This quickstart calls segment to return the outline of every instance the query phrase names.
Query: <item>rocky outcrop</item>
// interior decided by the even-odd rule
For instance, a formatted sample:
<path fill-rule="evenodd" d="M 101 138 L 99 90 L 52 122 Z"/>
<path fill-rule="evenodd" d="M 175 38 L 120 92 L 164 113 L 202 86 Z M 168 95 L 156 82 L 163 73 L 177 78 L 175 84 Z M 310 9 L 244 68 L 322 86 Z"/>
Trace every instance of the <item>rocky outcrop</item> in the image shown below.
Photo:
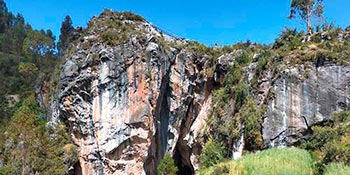
<path fill-rule="evenodd" d="M 66 123 L 71 134 L 74 142 L 79 147 L 80 153 L 79 165 L 76 174 L 155 174 L 156 167 L 166 152 L 172 154 L 181 174 L 192 174 L 198 166 L 197 156 L 200 152 L 201 140 L 196 139 L 203 131 L 206 117 L 210 109 L 211 100 L 210 93 L 213 88 L 213 77 L 208 76 L 210 60 L 204 56 L 200 57 L 184 49 L 177 49 L 164 44 L 164 42 L 178 43 L 186 45 L 186 41 L 162 35 L 157 29 L 148 23 L 140 21 L 126 21 L 132 23 L 144 32 L 141 36 L 148 36 L 140 40 L 140 35 L 131 35 L 129 39 L 122 44 L 114 46 L 98 41 L 99 34 L 92 30 L 84 31 L 88 34 L 75 45 L 71 54 L 67 55 L 60 77 L 57 103 L 52 103 L 53 115 L 52 119 L 61 119 Z M 105 17 L 96 20 L 105 21 Z"/>
<path fill-rule="evenodd" d="M 14 107 L 16 103 L 18 103 L 20 100 L 20 96 L 17 94 L 13 95 L 6 95 L 5 97 L 7 101 L 9 107 Z"/>
<path fill-rule="evenodd" d="M 139 17 L 126 13 L 117 15 L 109 11 L 98 17 L 94 17 L 86 30 L 78 32 L 76 39 L 67 51 L 59 78 L 59 87 L 49 99 L 48 82 L 41 83 L 36 89 L 38 101 L 42 107 L 50 99 L 49 119 L 51 123 L 65 122 L 74 142 L 78 146 L 80 158 L 74 169 L 76 174 L 156 174 L 156 168 L 163 156 L 168 152 L 172 155 L 179 170 L 179 174 L 193 174 L 198 168 L 198 156 L 204 143 L 203 136 L 207 118 L 213 107 L 211 92 L 224 81 L 225 75 L 244 51 L 240 49 L 218 57 L 215 66 L 212 59 L 189 48 L 189 41 L 169 36 Z M 343 109 L 350 109 L 349 96 L 350 68 L 333 64 L 284 66 L 276 77 L 276 70 L 264 70 L 256 71 L 261 54 L 254 54 L 254 63 L 243 68 L 243 75 L 252 91 L 257 107 L 267 106 L 262 125 L 262 135 L 266 147 L 286 146 L 291 145 L 309 136 L 311 126 L 329 120 L 331 113 Z M 241 156 L 245 143 L 244 126 L 239 124 L 239 135 L 231 150 L 233 159 L 237 159 Z M 231 99 L 227 108 L 233 108 L 235 99 Z M 230 111 L 226 118 L 231 121 L 234 112 Z M 256 74 L 264 74 L 256 80 Z"/>
<path fill-rule="evenodd" d="M 272 98 L 267 103 L 268 108 L 266 114 L 263 124 L 263 137 L 267 147 L 282 146 L 286 146 L 291 145 L 309 136 L 311 127 L 316 124 L 329 120 L 332 113 L 341 110 L 350 110 L 350 67 L 332 64 L 328 64 L 318 67 L 314 65 L 305 65 L 307 64 L 284 69 L 279 78 L 270 87 L 270 95 Z"/>

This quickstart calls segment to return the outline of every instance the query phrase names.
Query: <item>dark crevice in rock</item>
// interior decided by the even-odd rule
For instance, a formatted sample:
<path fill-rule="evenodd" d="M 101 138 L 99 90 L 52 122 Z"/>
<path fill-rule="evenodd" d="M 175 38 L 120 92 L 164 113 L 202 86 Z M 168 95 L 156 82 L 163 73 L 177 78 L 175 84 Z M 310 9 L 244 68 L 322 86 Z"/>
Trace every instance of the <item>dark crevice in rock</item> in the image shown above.
<path fill-rule="evenodd" d="M 305 116 L 302 116 L 303 119 L 307 128 L 309 128 L 310 127 L 307 120 Z"/>
<path fill-rule="evenodd" d="M 184 104 L 187 106 L 187 110 L 183 115 L 180 128 L 179 138 L 175 148 L 174 159 L 175 163 L 179 169 L 178 174 L 183 175 L 189 175 L 194 174 L 194 168 L 192 165 L 190 160 L 191 150 L 187 144 L 187 141 L 183 138 L 187 135 L 188 131 L 189 133 L 190 125 L 193 121 L 191 117 L 195 114 L 192 113 L 198 113 L 192 108 L 194 107 L 193 103 L 193 99 L 191 98 L 192 99 L 187 99 L 188 101 Z"/>
<path fill-rule="evenodd" d="M 69 171 L 69 173 L 67 174 L 74 175 L 82 175 L 82 169 L 80 163 L 80 161 L 78 161 L 78 162 L 74 164 L 74 168 L 73 171 Z"/>
<path fill-rule="evenodd" d="M 106 154 L 106 158 L 110 159 L 111 160 L 119 160 L 121 157 L 123 153 L 123 150 L 127 147 L 129 142 L 131 142 L 128 140 L 130 139 L 126 140 L 123 142 L 119 144 L 119 146 L 110 152 Z"/>
<path fill-rule="evenodd" d="M 160 161 L 163 157 L 166 151 L 168 138 L 168 130 L 170 114 L 170 105 L 168 101 L 170 97 L 169 86 L 170 71 L 169 71 L 171 67 L 174 63 L 174 58 L 170 65 L 165 69 L 168 70 L 162 78 L 160 89 L 160 94 L 157 100 L 154 117 L 155 133 L 152 139 L 148 154 L 144 164 L 144 169 L 147 174 L 156 174 L 155 170 Z"/>

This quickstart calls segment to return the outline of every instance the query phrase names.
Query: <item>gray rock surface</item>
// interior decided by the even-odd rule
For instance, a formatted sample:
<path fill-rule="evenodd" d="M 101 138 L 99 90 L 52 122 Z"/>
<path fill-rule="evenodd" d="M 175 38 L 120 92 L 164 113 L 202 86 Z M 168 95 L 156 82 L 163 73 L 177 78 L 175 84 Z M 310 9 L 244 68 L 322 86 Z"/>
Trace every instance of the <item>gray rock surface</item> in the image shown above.
<path fill-rule="evenodd" d="M 87 37 L 76 45 L 71 54 L 67 56 L 60 75 L 58 96 L 51 104 L 52 120 L 59 119 L 66 122 L 75 144 L 79 147 L 80 157 L 79 162 L 82 174 L 155 174 L 156 167 L 166 152 L 173 155 L 181 173 L 193 173 L 198 167 L 198 156 L 202 144 L 198 137 L 203 131 L 206 118 L 210 110 L 211 99 L 210 94 L 213 88 L 213 77 L 207 77 L 207 62 L 210 60 L 204 57 L 200 58 L 185 49 L 180 50 L 165 46 L 159 39 L 160 33 L 147 23 L 140 22 L 139 26 L 147 26 L 147 42 L 142 42 L 135 36 L 131 36 L 125 43 L 115 46 L 110 46 L 98 41 L 99 36 Z M 166 36 L 166 40 L 174 42 L 187 42 Z"/>
<path fill-rule="evenodd" d="M 274 97 L 268 103 L 268 109 L 263 124 L 263 137 L 267 147 L 282 146 L 288 146 L 308 136 L 311 126 L 330 119 L 331 114 L 336 111 L 350 109 L 350 66 L 344 67 L 331 64 L 316 68 L 314 66 L 306 68 L 302 65 L 298 67 L 288 68 L 282 74 L 274 83 L 271 88 Z"/>
<path fill-rule="evenodd" d="M 233 65 L 236 59 L 243 54 L 243 50 L 237 50 L 231 53 L 222 55 L 216 60 L 216 64 L 206 56 L 199 56 L 192 50 L 186 48 L 187 41 L 162 34 L 157 28 L 146 22 L 123 20 L 122 24 L 132 24 L 141 34 L 130 34 L 125 42 L 115 45 L 108 45 L 100 38 L 106 27 L 97 24 L 111 18 L 107 16 L 93 17 L 90 29 L 81 33 L 85 35 L 72 46 L 67 54 L 60 74 L 59 89 L 52 96 L 49 121 L 54 124 L 61 120 L 65 122 L 74 142 L 78 147 L 80 155 L 78 174 L 156 174 L 156 168 L 165 153 L 171 153 L 179 170 L 179 174 L 193 174 L 198 168 L 198 156 L 201 152 L 205 122 L 213 106 L 212 99 L 212 91 L 221 85 L 224 80 L 228 67 Z M 311 65 L 301 65 L 293 67 L 284 67 L 277 78 L 272 70 L 263 70 L 262 77 L 257 82 L 258 86 L 251 92 L 258 108 L 267 105 L 267 110 L 262 125 L 262 134 L 266 147 L 289 146 L 309 136 L 310 127 L 323 121 L 328 120 L 333 112 L 344 109 L 350 109 L 349 97 L 350 89 L 350 67 L 329 64 L 319 67 Z M 257 62 L 262 55 L 254 54 L 254 63 L 243 68 L 243 73 L 247 79 L 247 83 L 250 87 L 256 72 Z M 233 158 L 239 158 L 243 152 L 245 134 L 241 132 L 238 140 L 234 142 Z M 37 97 L 41 107 L 49 98 L 44 84 L 36 88 L 36 94 L 47 94 Z M 232 119 L 233 111 L 226 114 Z M 175 47 L 174 43 L 185 47 Z M 234 98 L 229 103 L 234 104 Z M 215 70 L 210 69 L 214 66 Z"/>

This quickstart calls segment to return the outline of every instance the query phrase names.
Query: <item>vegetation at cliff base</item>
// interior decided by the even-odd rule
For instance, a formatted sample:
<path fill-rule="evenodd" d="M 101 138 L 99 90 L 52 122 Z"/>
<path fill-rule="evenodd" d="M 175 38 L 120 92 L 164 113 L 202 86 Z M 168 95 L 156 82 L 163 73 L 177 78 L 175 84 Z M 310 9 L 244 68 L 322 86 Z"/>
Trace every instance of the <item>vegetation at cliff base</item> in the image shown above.
<path fill-rule="evenodd" d="M 198 174 L 201 175 L 221 175 L 225 174 L 236 175 L 257 175 L 255 174 L 270 175 L 276 174 L 285 175 L 309 175 L 313 173 L 313 160 L 310 154 L 305 150 L 294 148 L 288 148 L 284 149 L 280 148 L 271 149 L 248 154 L 243 157 L 237 161 L 228 161 L 220 163 L 208 168 L 201 169 Z"/>
<path fill-rule="evenodd" d="M 346 165 L 343 163 L 332 163 L 326 166 L 324 175 L 345 175 L 349 174 L 350 170 L 350 166 Z"/>
<path fill-rule="evenodd" d="M 349 129 L 350 125 L 350 111 L 341 111 L 332 114 L 332 120 L 322 125 L 312 127 L 313 132 L 314 132 L 311 138 L 303 143 L 301 146 L 302 147 L 310 151 L 312 155 L 316 161 L 317 172 L 321 173 L 330 168 L 324 166 L 331 163 L 338 163 L 348 165 L 350 164 L 350 144 L 349 146 L 350 133 Z"/>
<path fill-rule="evenodd" d="M 221 162 L 224 160 L 224 149 L 220 143 L 219 143 L 214 139 L 209 139 L 205 144 L 203 147 L 201 155 L 200 154 L 199 158 L 201 161 L 201 167 L 203 168 L 212 166 Z"/>
<path fill-rule="evenodd" d="M 175 164 L 173 159 L 170 154 L 167 153 L 160 162 L 157 168 L 157 170 L 158 174 L 163 175 L 175 175 L 178 171 L 178 169 Z"/>
<path fill-rule="evenodd" d="M 64 79 L 63 58 L 77 61 L 72 74 L 83 70 L 79 80 L 87 84 L 85 90 L 71 82 L 67 83 L 78 92 L 86 94 L 73 101 L 83 101 L 88 103 L 71 110 L 77 113 L 84 111 L 91 112 L 93 102 L 88 101 L 100 95 L 102 86 L 108 90 L 118 87 L 127 95 L 108 92 L 110 102 L 122 99 L 121 105 L 133 107 L 129 102 L 141 101 L 148 109 L 133 110 L 144 114 L 140 120 L 130 126 L 126 123 L 119 124 L 129 128 L 117 134 L 122 134 L 119 147 L 115 148 L 107 143 L 113 139 L 103 140 L 95 155 L 80 158 L 89 163 L 98 159 L 103 167 L 110 162 L 114 163 L 108 171 L 127 167 L 135 156 L 130 153 L 123 161 L 107 159 L 122 159 L 125 149 L 130 149 L 137 155 L 149 151 L 148 157 L 138 158 L 137 162 L 146 159 L 153 170 L 146 170 L 163 175 L 174 175 L 185 170 L 196 171 L 200 175 L 219 175 L 223 174 L 252 175 L 258 174 L 265 175 L 317 175 L 350 174 L 350 112 L 345 110 L 349 104 L 337 101 L 334 105 L 344 110 L 335 112 L 330 116 L 325 116 L 326 120 L 309 126 L 305 118 L 305 135 L 290 135 L 299 139 L 291 148 L 271 148 L 263 136 L 263 125 L 269 111 L 268 106 L 276 96 L 273 86 L 279 78 L 287 74 L 284 70 L 288 68 L 299 68 L 305 70 L 296 78 L 298 82 L 308 79 L 310 67 L 318 73 L 320 67 L 327 65 L 350 66 L 350 27 L 342 28 L 323 19 L 324 7 L 323 0 L 291 0 L 289 18 L 300 18 L 306 25 L 306 31 L 295 28 L 285 27 L 273 43 L 269 44 L 254 43 L 249 40 L 226 46 L 207 46 L 198 42 L 168 36 L 141 16 L 128 12 L 116 12 L 106 9 L 97 17 L 93 17 L 86 27 L 74 28 L 72 18 L 68 15 L 63 19 L 58 41 L 51 30 L 36 29 L 31 26 L 20 13 L 14 14 L 8 10 L 5 1 L 0 1 L 0 175 L 25 174 L 52 174 L 56 175 L 73 174 L 74 168 L 79 162 L 79 148 L 73 142 L 69 133 L 75 133 L 81 140 L 94 138 L 104 139 L 95 135 L 94 127 L 103 127 L 93 119 L 89 119 L 92 124 L 76 120 L 73 125 L 69 115 L 63 113 L 55 124 L 49 123 L 52 114 L 48 106 L 58 94 L 65 97 L 70 95 L 60 80 Z M 203 112 L 207 114 L 203 129 L 198 138 L 194 138 L 191 120 L 195 121 L 198 113 L 202 112 L 203 103 L 212 97 L 210 109 Z M 163 148 L 175 150 L 175 161 L 168 152 L 159 162 L 160 157 L 153 157 L 153 147 L 158 149 L 158 143 L 165 144 Z M 106 83 L 98 78 L 107 71 L 99 71 L 101 62 L 109 69 L 117 72 L 106 76 Z M 146 135 L 147 139 L 131 137 L 134 128 Z M 232 160 L 237 152 L 239 147 L 243 148 L 242 157 L 237 160 Z M 163 121 L 165 116 L 170 123 L 163 123 L 159 132 L 155 121 Z M 135 139 L 150 147 L 140 148 L 132 144 Z M 61 99 L 56 99 L 61 109 L 70 104 Z M 104 53 L 113 52 L 113 59 L 101 59 Z M 107 81 L 110 77 L 123 79 L 111 85 Z M 189 84 L 188 88 L 172 87 L 172 84 Z M 107 98 L 103 95 L 97 101 L 102 105 Z M 150 87 L 144 87 L 144 83 L 153 84 L 161 90 Z M 180 78 L 183 71 L 188 78 L 183 82 Z M 193 65 L 188 64 L 184 59 L 192 59 Z M 180 152 L 182 148 L 188 148 L 183 156 Z M 135 96 L 128 87 L 137 89 Z M 82 129 L 75 125 L 93 126 Z M 111 147 L 110 152 L 105 154 L 105 147 Z M 191 165 L 198 160 L 198 166 Z M 315 95 L 316 100 L 324 100 Z M 143 88 L 146 92 L 137 92 Z M 163 137 L 163 130 L 168 132 Z M 186 166 L 181 166 L 185 159 Z M 319 86 L 317 78 L 314 83 Z M 295 116 L 299 119 L 306 116 Z M 84 58 L 92 60 L 84 62 Z M 136 66 L 129 70 L 130 65 Z M 153 67 L 158 70 L 149 70 Z M 39 96 L 46 95 L 44 99 Z"/>

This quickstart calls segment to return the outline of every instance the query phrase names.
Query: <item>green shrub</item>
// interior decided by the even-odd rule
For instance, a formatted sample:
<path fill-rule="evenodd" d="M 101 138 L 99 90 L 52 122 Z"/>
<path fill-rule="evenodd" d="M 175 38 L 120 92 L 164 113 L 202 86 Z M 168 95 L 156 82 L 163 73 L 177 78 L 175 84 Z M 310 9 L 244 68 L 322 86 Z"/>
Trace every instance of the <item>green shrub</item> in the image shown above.
<path fill-rule="evenodd" d="M 232 175 L 244 175 L 246 174 L 243 166 L 241 162 L 231 161 L 227 161 L 218 164 L 214 166 L 202 168 L 198 172 L 199 175 L 219 175 L 223 174 Z"/>
<path fill-rule="evenodd" d="M 237 86 L 234 93 L 235 99 L 235 109 L 238 113 L 238 111 L 245 103 L 248 97 L 249 93 L 249 89 L 248 85 L 244 84 L 241 84 Z"/>
<path fill-rule="evenodd" d="M 263 57 L 261 57 L 258 61 L 257 65 L 256 66 L 256 73 L 259 75 L 265 70 L 268 64 L 269 60 L 269 58 L 265 56 Z"/>
<path fill-rule="evenodd" d="M 244 107 L 245 108 L 241 109 L 240 114 L 241 121 L 244 126 L 244 132 L 245 138 L 244 136 L 245 144 L 245 149 L 249 150 L 250 151 L 258 150 L 262 149 L 264 144 L 261 133 L 261 127 L 262 117 L 266 110 L 266 106 L 263 106 L 262 109 L 256 109 L 253 99 L 250 98 L 247 103 Z"/>
<path fill-rule="evenodd" d="M 201 57 L 210 52 L 210 48 L 205 46 L 205 45 L 200 43 L 196 41 L 190 41 L 189 43 L 188 41 L 188 46 L 187 46 L 189 50 L 194 52 L 197 56 Z"/>
<path fill-rule="evenodd" d="M 216 166 L 213 173 L 210 174 L 212 175 L 219 175 L 228 174 L 229 172 L 229 167 L 224 165 L 222 166 Z"/>
<path fill-rule="evenodd" d="M 199 155 L 200 159 L 201 167 L 208 167 L 216 164 L 224 160 L 223 154 L 224 156 L 224 150 L 222 146 L 216 140 L 210 139 L 205 143 L 205 144 L 202 150 L 202 152 L 200 156 Z"/>
<path fill-rule="evenodd" d="M 304 145 L 304 149 L 305 148 L 309 150 L 314 150 L 320 148 L 322 148 L 326 143 L 330 142 L 336 138 L 338 134 L 337 133 L 334 129 L 334 128 L 327 126 L 314 126 L 312 127 L 313 135 Z"/>
<path fill-rule="evenodd" d="M 129 11 L 125 12 L 116 12 L 109 9 L 105 9 L 101 14 L 100 17 L 108 16 L 108 17 L 121 20 L 127 20 L 138 21 L 145 22 L 145 19 L 139 15 L 133 13 Z"/>
<path fill-rule="evenodd" d="M 316 168 L 318 173 L 324 172 L 324 165 L 333 162 L 341 162 L 346 164 L 350 164 L 350 146 L 349 142 L 350 138 L 350 132 L 348 128 L 350 127 L 350 112 L 346 111 L 340 111 L 332 114 L 332 122 L 325 123 L 321 126 L 316 126 L 312 127 L 313 134 L 311 138 L 307 141 L 301 145 L 304 149 L 310 150 L 313 156 L 316 161 Z"/>
<path fill-rule="evenodd" d="M 253 59 L 252 56 L 250 56 L 247 52 L 243 52 L 243 54 L 236 59 L 237 63 L 240 65 L 246 65 L 252 62 Z"/>
<path fill-rule="evenodd" d="M 234 85 L 238 84 L 242 77 L 242 67 L 236 64 L 232 68 L 228 69 L 230 70 L 229 73 L 226 74 L 223 85 L 224 86 L 227 88 L 233 87 Z"/>
<path fill-rule="evenodd" d="M 110 45 L 114 46 L 118 44 L 119 43 L 118 40 L 119 37 L 117 31 L 107 30 L 108 31 L 104 31 L 101 35 L 102 40 L 107 44 Z"/>
<path fill-rule="evenodd" d="M 332 113 L 332 118 L 335 124 L 345 124 L 350 121 L 350 111 L 339 111 L 341 112 L 337 112 L 333 114 Z"/>
<path fill-rule="evenodd" d="M 286 27 L 279 36 L 279 38 L 275 40 L 275 42 L 273 45 L 273 49 L 281 49 L 285 51 L 288 51 L 296 49 L 301 46 L 302 46 L 302 37 L 305 36 L 304 32 L 298 32 L 296 28 L 292 29 Z"/>
<path fill-rule="evenodd" d="M 175 175 L 177 173 L 178 169 L 175 164 L 173 159 L 169 153 L 167 153 L 160 162 L 157 168 L 157 170 L 158 174 L 163 175 Z"/>
<path fill-rule="evenodd" d="M 0 150 L 1 154 L 0 157 L 4 162 L 4 166 L 0 167 L 0 172 L 7 174 L 67 174 L 69 168 L 77 162 L 78 158 L 78 153 L 74 145 L 65 150 L 65 145 L 70 144 L 71 141 L 64 124 L 60 124 L 53 128 L 46 128 L 46 121 L 40 117 L 41 110 L 39 108 L 33 94 L 22 101 L 20 106 L 13 115 L 6 128 L 7 135 L 0 135 L 1 139 L 9 141 L 0 142 Z M 4 143 L 10 143 L 11 149 L 5 149 Z"/>
<path fill-rule="evenodd" d="M 138 21 L 145 22 L 145 20 L 142 16 L 135 14 L 131 12 L 122 12 L 118 14 L 122 17 L 123 20 L 127 20 Z"/>

